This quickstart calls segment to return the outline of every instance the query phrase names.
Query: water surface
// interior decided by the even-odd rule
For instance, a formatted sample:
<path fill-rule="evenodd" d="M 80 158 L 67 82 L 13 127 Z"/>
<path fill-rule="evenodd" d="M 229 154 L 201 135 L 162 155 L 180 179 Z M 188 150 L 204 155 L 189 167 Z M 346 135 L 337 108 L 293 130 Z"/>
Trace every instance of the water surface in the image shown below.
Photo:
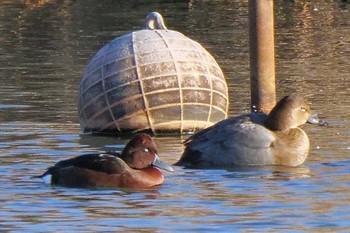
<path fill-rule="evenodd" d="M 247 1 L 231 0 L 219 1 L 98 1 L 48 0 L 44 1 L 4 0 L 0 2 L 0 152 L 0 230 L 18 232 L 124 231 L 158 232 L 208 231 L 285 232 L 347 232 L 350 226 L 350 175 L 350 132 L 349 128 L 350 102 L 348 95 L 350 91 L 350 18 L 348 1 L 275 1 L 276 31 L 276 65 L 278 97 L 297 92 L 305 96 L 312 104 L 312 109 L 330 122 L 331 126 L 326 128 L 307 125 L 303 127 L 309 135 L 311 142 L 310 156 L 304 165 L 296 168 L 273 167 L 244 168 L 237 170 L 194 170 L 175 167 L 175 173 L 165 173 L 166 180 L 163 185 L 145 190 L 87 190 L 53 187 L 31 178 L 55 162 L 86 152 L 115 148 L 120 151 L 129 138 L 82 135 L 77 120 L 77 100 L 79 80 L 89 60 L 98 49 L 113 38 L 141 28 L 146 13 L 156 10 L 163 14 L 169 28 L 178 31 L 199 42 L 212 53 L 222 68 L 228 81 L 230 94 L 230 115 L 248 112 L 250 99 L 249 88 L 249 63 Z M 181 143 L 186 136 L 156 137 L 162 159 L 171 164 L 178 160 L 183 149 Z"/>

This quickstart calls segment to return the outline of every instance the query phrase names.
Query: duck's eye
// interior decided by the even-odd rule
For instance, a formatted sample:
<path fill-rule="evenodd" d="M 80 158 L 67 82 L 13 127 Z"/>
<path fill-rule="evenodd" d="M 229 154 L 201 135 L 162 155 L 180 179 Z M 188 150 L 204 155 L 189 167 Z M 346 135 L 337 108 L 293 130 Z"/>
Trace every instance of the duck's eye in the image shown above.
<path fill-rule="evenodd" d="M 306 108 L 304 107 L 300 107 L 300 110 L 304 112 L 306 111 Z"/>
<path fill-rule="evenodd" d="M 144 148 L 144 152 L 147 153 L 149 152 L 149 149 L 148 148 Z"/>

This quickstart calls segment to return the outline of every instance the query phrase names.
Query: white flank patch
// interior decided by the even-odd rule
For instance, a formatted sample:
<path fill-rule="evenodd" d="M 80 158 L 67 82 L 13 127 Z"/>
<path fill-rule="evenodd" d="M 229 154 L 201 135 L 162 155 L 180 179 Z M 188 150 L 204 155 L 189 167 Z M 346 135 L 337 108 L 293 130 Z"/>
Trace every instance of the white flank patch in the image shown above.
<path fill-rule="evenodd" d="M 47 174 L 49 175 L 44 175 L 46 176 L 42 177 L 42 180 L 45 182 L 43 183 L 50 184 L 51 184 L 51 180 L 52 176 L 51 174 Z"/>
<path fill-rule="evenodd" d="M 115 158 L 115 156 L 109 154 L 105 154 L 101 153 L 103 154 L 99 154 L 99 157 L 104 159 L 105 158 Z"/>

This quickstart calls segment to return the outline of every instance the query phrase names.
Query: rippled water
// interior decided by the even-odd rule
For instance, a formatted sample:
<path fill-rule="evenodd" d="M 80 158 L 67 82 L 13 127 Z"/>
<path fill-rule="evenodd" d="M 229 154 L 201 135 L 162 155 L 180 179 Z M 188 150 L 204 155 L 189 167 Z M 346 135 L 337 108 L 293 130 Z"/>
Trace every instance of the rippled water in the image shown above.
<path fill-rule="evenodd" d="M 0 231 L 26 232 L 117 231 L 161 232 L 248 231 L 349 232 L 350 223 L 350 130 L 349 126 L 350 102 L 348 95 L 350 91 L 350 18 L 348 1 L 275 1 L 276 23 L 276 47 L 278 96 L 300 92 L 311 101 L 313 109 L 330 122 L 331 126 L 326 128 L 305 125 L 304 129 L 309 135 L 312 144 L 309 158 L 304 165 L 296 168 L 276 167 L 243 168 L 238 170 L 194 170 L 175 167 L 175 173 L 166 173 L 166 182 L 161 186 L 139 191 L 119 189 L 95 190 L 70 189 L 50 186 L 30 177 L 40 173 L 48 166 L 62 159 L 86 152 L 114 148 L 120 150 L 129 138 L 122 138 L 82 135 L 77 120 L 77 95 L 80 76 L 92 55 L 103 45 L 115 37 L 140 28 L 147 13 L 156 10 L 162 13 L 169 28 L 179 31 L 203 44 L 214 56 L 224 71 L 230 87 L 230 116 L 249 111 L 249 70 L 247 1 L 122 1 L 45 0 L 47 1 L 1 0 L 0 5 L 0 153 Z M 178 160 L 182 151 L 183 136 L 156 137 L 162 159 L 171 164 Z"/>

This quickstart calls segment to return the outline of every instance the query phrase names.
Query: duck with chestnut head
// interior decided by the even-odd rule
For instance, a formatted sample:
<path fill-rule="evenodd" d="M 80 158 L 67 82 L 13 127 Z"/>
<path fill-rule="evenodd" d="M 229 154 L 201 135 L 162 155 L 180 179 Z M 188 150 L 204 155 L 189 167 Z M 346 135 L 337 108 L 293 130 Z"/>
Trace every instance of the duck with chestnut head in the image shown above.
<path fill-rule="evenodd" d="M 151 137 L 146 134 L 139 134 L 130 140 L 123 150 L 121 154 L 114 152 L 108 152 L 96 154 L 85 154 L 66 160 L 60 161 L 53 166 L 48 168 L 47 171 L 38 177 L 48 181 L 52 184 L 68 187 L 87 188 L 113 187 L 132 188 L 146 188 L 164 183 L 164 177 L 160 169 L 172 172 L 173 168 L 164 163 L 159 159 L 156 145 Z"/>

